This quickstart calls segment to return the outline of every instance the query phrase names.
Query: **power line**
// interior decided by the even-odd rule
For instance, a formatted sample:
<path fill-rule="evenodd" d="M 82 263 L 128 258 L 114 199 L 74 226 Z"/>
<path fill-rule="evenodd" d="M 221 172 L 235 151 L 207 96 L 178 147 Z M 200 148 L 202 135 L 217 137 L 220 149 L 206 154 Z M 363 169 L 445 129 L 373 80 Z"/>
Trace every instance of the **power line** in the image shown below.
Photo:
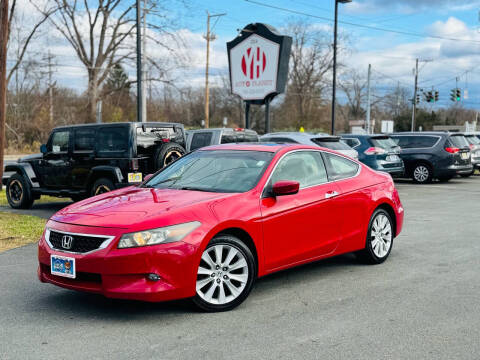
<path fill-rule="evenodd" d="M 440 36 L 423 34 L 397 30 L 388 29 L 372 26 L 355 23 L 341 20 L 337 22 L 347 25 L 373 30 L 379 31 L 399 34 L 409 36 L 424 38 L 428 38 L 444 40 L 453 41 L 460 41 L 473 43 L 480 44 L 480 41 L 468 39 L 449 38 Z M 272 5 L 265 4 L 254 0 L 243 0 L 245 1 L 260 6 L 274 9 L 295 14 L 310 17 L 332 22 L 334 21 L 329 18 L 311 14 L 299 11 L 281 7 Z"/>

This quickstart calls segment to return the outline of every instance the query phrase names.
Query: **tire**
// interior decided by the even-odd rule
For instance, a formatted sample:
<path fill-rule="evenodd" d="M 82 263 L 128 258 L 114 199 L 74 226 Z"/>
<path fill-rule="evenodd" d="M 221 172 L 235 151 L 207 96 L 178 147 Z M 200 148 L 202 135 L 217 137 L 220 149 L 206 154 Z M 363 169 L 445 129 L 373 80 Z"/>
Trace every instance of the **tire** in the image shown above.
<path fill-rule="evenodd" d="M 430 165 L 429 165 L 425 163 L 417 163 L 414 168 L 412 172 L 412 177 L 414 182 L 420 184 L 424 184 L 429 183 L 432 181 L 433 175 L 433 171 Z"/>
<path fill-rule="evenodd" d="M 383 209 L 377 209 L 373 214 L 369 223 L 365 247 L 363 250 L 356 252 L 357 257 L 365 263 L 374 264 L 379 264 L 384 262 L 388 257 L 392 249 L 394 237 L 393 230 L 394 228 L 392 220 L 388 212 Z"/>
<path fill-rule="evenodd" d="M 241 304 L 248 296 L 253 286 L 257 276 L 257 268 L 255 259 L 250 250 L 244 243 L 234 236 L 226 235 L 220 235 L 211 240 L 204 252 L 197 271 L 196 292 L 193 302 L 199 309 L 209 312 L 218 312 L 231 310 Z M 217 261 L 219 254 L 221 259 Z"/>
<path fill-rule="evenodd" d="M 99 195 L 113 190 L 115 189 L 115 185 L 114 184 L 110 179 L 106 178 L 99 178 L 99 179 L 95 181 L 91 189 L 91 196 Z"/>
<path fill-rule="evenodd" d="M 34 202 L 34 198 L 32 194 L 30 185 L 27 181 L 24 176 L 17 173 L 14 173 L 8 180 L 6 190 L 6 194 L 8 202 L 11 207 L 15 209 L 27 209 L 31 208 Z"/>
<path fill-rule="evenodd" d="M 160 169 L 168 165 L 176 160 L 185 154 L 185 149 L 181 146 L 175 143 L 171 142 L 170 143 L 166 143 L 156 149 L 154 157 L 155 171 Z"/>

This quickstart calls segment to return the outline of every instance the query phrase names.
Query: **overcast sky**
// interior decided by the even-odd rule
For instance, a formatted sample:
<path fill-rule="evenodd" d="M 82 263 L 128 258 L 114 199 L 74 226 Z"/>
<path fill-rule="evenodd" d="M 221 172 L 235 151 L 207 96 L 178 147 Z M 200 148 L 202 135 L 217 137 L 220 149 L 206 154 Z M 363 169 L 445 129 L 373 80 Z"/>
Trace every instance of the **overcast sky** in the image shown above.
<path fill-rule="evenodd" d="M 375 85 L 379 91 L 387 90 L 399 84 L 413 88 L 413 78 L 412 71 L 417 57 L 430 62 L 421 64 L 420 87 L 427 89 L 434 87 L 440 91 L 441 104 L 449 105 L 449 90 L 455 87 L 455 78 L 459 77 L 459 86 L 469 90 L 468 106 L 480 108 L 480 72 L 477 65 L 480 61 L 480 24 L 479 19 L 480 1 L 448 0 L 354 0 L 351 4 L 340 5 L 340 20 L 347 23 L 340 23 L 341 31 L 347 35 L 353 48 L 353 54 L 340 60 L 366 74 L 368 65 L 372 63 Z M 281 28 L 294 18 L 304 18 L 313 24 L 329 28 L 333 17 L 333 0 L 257 0 L 262 3 L 285 9 L 273 9 L 243 0 L 189 0 L 188 14 L 177 19 L 188 48 L 190 70 L 182 76 L 186 83 L 202 85 L 203 81 L 205 61 L 205 42 L 202 36 L 205 31 L 206 9 L 213 13 L 228 13 L 219 19 L 214 28 L 218 38 L 212 45 L 212 75 L 217 77 L 227 72 L 227 59 L 225 43 L 235 37 L 238 29 L 251 22 L 263 22 Z M 81 91 L 86 84 L 85 73 L 69 46 L 59 41 L 50 41 L 47 46 L 42 45 L 43 52 L 49 49 L 57 56 L 56 60 L 58 64 L 56 78 L 59 83 L 74 87 Z M 131 77 L 135 77 L 135 69 L 127 69 Z M 287 9 L 311 15 L 292 14 Z M 377 30 L 372 28 L 397 31 L 398 33 Z M 158 50 L 150 48 L 146 50 L 154 53 Z M 457 39 L 452 41 L 436 37 Z"/>

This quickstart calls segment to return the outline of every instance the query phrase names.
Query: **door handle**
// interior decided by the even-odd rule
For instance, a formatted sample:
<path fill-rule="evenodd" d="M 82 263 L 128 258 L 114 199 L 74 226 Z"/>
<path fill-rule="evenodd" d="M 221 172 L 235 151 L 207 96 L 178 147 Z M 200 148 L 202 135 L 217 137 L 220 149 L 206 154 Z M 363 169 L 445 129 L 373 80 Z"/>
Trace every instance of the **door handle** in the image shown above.
<path fill-rule="evenodd" d="M 328 199 L 332 198 L 338 195 L 338 192 L 334 191 L 330 191 L 325 194 L 325 198 Z"/>

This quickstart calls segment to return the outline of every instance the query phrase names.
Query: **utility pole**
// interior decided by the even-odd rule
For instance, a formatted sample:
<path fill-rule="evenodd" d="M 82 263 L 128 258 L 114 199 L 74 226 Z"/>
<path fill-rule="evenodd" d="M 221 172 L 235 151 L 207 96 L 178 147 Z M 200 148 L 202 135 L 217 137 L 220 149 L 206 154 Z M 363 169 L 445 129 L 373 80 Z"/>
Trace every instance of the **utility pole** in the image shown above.
<path fill-rule="evenodd" d="M 415 83 L 413 101 L 412 119 L 411 126 L 411 131 L 414 132 L 415 130 L 416 110 L 417 93 L 418 81 L 418 72 L 419 66 L 418 68 L 419 63 L 419 59 L 417 57 L 416 61 L 415 76 Z"/>
<path fill-rule="evenodd" d="M 4 162 L 5 135 L 6 113 L 6 71 L 7 51 L 8 33 L 9 25 L 8 20 L 9 0 L 1 0 L 0 3 L 0 191 L 3 187 L 1 180 L 3 178 Z"/>
<path fill-rule="evenodd" d="M 216 37 L 210 30 L 210 19 L 214 17 L 220 17 L 226 15 L 226 13 L 211 15 L 207 10 L 207 31 L 204 37 L 207 40 L 206 59 L 205 86 L 205 128 L 209 128 L 209 78 L 208 80 L 209 74 L 209 53 L 210 41 L 214 41 Z"/>
<path fill-rule="evenodd" d="M 142 121 L 143 108 L 142 79 L 143 74 L 142 73 L 142 52 L 141 31 L 140 27 L 141 19 L 141 6 L 140 4 L 141 0 L 136 0 L 136 49 L 137 55 L 136 53 L 137 61 L 137 121 L 140 122 Z"/>
<path fill-rule="evenodd" d="M 367 134 L 371 133 L 371 83 L 371 64 L 369 64 L 368 66 L 368 70 L 367 91 L 367 103 L 366 122 L 366 128 Z"/>
<path fill-rule="evenodd" d="M 142 112 L 141 121 L 146 123 L 147 119 L 147 102 L 146 93 L 147 71 L 145 70 L 146 58 L 147 60 L 146 51 L 146 29 L 147 7 L 147 1 L 149 0 L 144 0 L 143 13 L 143 31 L 142 42 L 143 54 L 142 71 L 143 75 L 142 88 Z"/>

